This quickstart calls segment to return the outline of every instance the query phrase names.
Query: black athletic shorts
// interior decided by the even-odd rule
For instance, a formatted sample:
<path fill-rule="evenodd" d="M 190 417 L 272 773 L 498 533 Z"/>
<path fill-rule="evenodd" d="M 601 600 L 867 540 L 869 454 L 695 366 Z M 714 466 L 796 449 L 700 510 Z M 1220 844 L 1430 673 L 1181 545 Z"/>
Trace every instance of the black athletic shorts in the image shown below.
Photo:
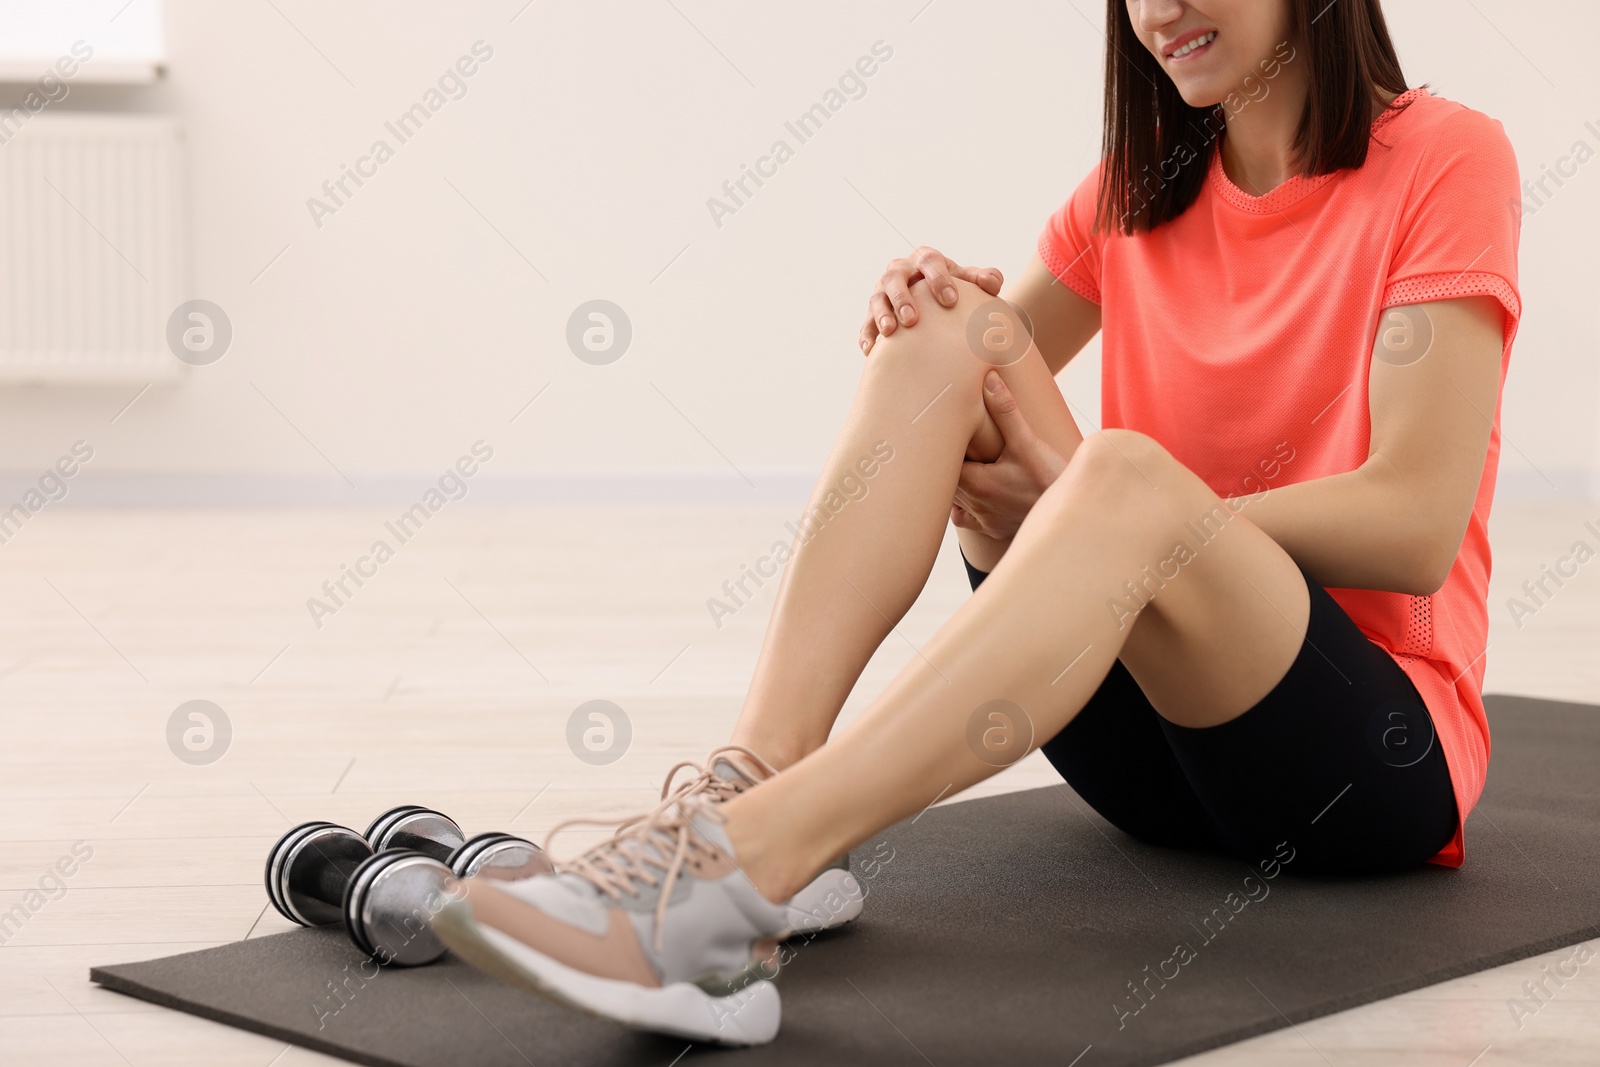
<path fill-rule="evenodd" d="M 1286 868 L 1303 873 L 1378 873 L 1408 868 L 1426 861 L 1452 841 L 1458 818 L 1452 783 L 1430 716 L 1414 685 L 1388 654 L 1366 637 L 1323 587 L 1306 575 L 1311 609 L 1302 647 L 1286 674 L 1258 704 L 1226 723 L 1201 729 L 1177 725 L 1162 718 L 1119 659 L 1079 714 L 1041 749 L 1074 790 L 1110 823 L 1135 838 L 1159 845 L 1228 853 L 1250 862 L 1276 855 L 1285 842 L 1294 857 Z M 973 589 L 988 575 L 966 564 Z"/>

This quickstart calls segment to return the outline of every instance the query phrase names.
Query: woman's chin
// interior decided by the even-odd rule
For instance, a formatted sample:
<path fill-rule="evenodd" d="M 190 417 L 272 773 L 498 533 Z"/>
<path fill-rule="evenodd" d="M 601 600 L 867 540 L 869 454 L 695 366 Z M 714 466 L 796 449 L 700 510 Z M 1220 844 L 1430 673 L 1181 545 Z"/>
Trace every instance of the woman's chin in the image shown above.
<path fill-rule="evenodd" d="M 1185 103 L 1193 108 L 1202 109 L 1214 107 L 1222 103 L 1228 97 L 1228 91 L 1206 84 L 1199 83 L 1187 84 L 1180 80 L 1175 79 L 1174 84 Z"/>

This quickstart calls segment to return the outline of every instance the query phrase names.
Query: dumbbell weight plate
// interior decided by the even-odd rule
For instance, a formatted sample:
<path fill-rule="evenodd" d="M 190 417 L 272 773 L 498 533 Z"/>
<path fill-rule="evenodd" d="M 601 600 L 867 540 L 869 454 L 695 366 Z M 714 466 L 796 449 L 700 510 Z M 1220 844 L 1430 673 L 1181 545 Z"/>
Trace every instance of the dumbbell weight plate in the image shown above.
<path fill-rule="evenodd" d="M 499 880 L 517 880 L 552 872 L 553 865 L 542 848 L 528 841 L 502 832 L 487 832 L 475 836 L 462 845 L 449 859 L 449 867 L 459 877 L 464 878 L 476 875 Z"/>
<path fill-rule="evenodd" d="M 389 823 L 411 812 L 428 810 L 419 805 L 400 805 L 383 811 L 372 820 L 363 835 L 370 843 L 380 835 Z"/>
<path fill-rule="evenodd" d="M 465 835 L 457 823 L 442 813 L 417 805 L 403 805 L 389 810 L 377 816 L 364 835 L 375 853 L 393 849 L 411 849 L 444 863 L 464 843 Z"/>
<path fill-rule="evenodd" d="M 341 917 L 340 905 L 352 874 L 373 853 L 368 843 L 350 829 L 323 821 L 313 821 L 290 829 L 270 850 L 264 874 L 269 900 L 282 915 L 298 924 L 312 926 L 337 922 Z"/>
<path fill-rule="evenodd" d="M 351 942 L 383 964 L 415 966 L 433 962 L 447 951 L 431 931 L 430 921 L 446 901 L 446 887 L 452 876 L 450 869 L 438 861 L 413 851 L 390 850 L 374 854 L 354 872 L 344 901 L 343 918 Z"/>
<path fill-rule="evenodd" d="M 287 917 L 293 919 L 282 900 L 279 890 L 280 873 L 284 865 L 284 858 L 302 836 L 315 828 L 334 825 L 326 822 L 314 821 L 297 825 L 279 838 L 269 850 L 264 870 L 263 881 L 271 903 L 275 910 Z"/>

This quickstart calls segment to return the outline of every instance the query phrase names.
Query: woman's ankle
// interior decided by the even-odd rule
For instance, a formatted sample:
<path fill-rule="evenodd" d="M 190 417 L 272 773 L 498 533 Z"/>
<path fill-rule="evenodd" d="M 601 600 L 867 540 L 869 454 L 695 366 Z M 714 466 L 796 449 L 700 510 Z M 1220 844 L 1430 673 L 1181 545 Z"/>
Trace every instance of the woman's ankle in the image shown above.
<path fill-rule="evenodd" d="M 821 743 L 798 737 L 748 733 L 737 729 L 727 743 L 745 748 L 757 755 L 777 772 L 783 771 L 797 763 L 817 748 L 821 747 Z"/>
<path fill-rule="evenodd" d="M 765 831 L 758 813 L 752 810 L 746 797 L 739 797 L 722 804 L 721 811 L 725 820 L 723 828 L 732 844 L 736 863 L 758 892 L 771 903 L 784 903 L 806 886 L 817 871 L 809 869 L 809 861 L 796 850 L 783 847 L 774 840 L 774 835 Z"/>

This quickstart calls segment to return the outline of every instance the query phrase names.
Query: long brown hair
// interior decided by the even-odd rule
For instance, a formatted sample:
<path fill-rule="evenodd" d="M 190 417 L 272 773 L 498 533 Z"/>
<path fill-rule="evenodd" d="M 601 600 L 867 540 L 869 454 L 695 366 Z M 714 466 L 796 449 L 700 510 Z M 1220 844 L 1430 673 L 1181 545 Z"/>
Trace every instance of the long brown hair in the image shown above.
<path fill-rule="evenodd" d="M 1198 197 L 1224 124 L 1226 104 L 1203 108 L 1188 106 L 1159 62 L 1135 35 L 1125 0 L 1107 0 L 1107 41 L 1102 154 L 1104 161 L 1098 192 L 1097 229 L 1128 234 L 1150 230 L 1181 215 Z M 1293 142 L 1302 173 L 1313 176 L 1362 165 L 1366 158 L 1374 106 L 1386 103 L 1380 91 L 1399 94 L 1407 88 L 1378 0 L 1290 0 L 1292 37 L 1303 44 L 1305 55 L 1277 54 L 1276 61 L 1311 63 L 1309 91 Z"/>

